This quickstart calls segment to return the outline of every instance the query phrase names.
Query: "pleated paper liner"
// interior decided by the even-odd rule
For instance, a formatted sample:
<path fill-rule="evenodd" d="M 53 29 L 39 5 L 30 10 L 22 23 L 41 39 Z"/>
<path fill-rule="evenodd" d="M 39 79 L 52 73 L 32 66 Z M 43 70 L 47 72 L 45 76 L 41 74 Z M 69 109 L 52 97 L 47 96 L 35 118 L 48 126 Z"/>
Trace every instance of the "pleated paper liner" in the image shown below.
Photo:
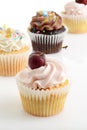
<path fill-rule="evenodd" d="M 28 30 L 28 33 L 31 39 L 32 45 L 34 51 L 41 51 L 47 54 L 59 52 L 62 48 L 63 41 L 66 34 L 68 30 L 65 26 L 65 31 L 61 32 L 58 34 L 53 35 L 39 34 L 33 33 Z"/>
<path fill-rule="evenodd" d="M 25 68 L 27 63 L 29 53 L 29 49 L 28 48 L 24 51 L 19 52 L 21 51 L 18 52 L 12 53 L 14 52 L 10 53 L 6 54 L 7 53 L 2 54 L 1 52 L 0 57 L 0 75 L 3 76 L 12 76 L 16 75 L 19 71 Z"/>
<path fill-rule="evenodd" d="M 76 16 L 75 15 L 71 15 L 63 14 L 62 12 L 63 23 L 68 27 L 69 33 L 74 33 L 78 34 L 83 33 L 87 33 L 87 15 L 85 16 L 78 16 L 80 15 Z"/>
<path fill-rule="evenodd" d="M 18 81 L 17 82 L 18 87 L 22 103 L 23 107 L 26 112 L 35 116 L 40 116 L 44 117 L 51 116 L 55 115 L 59 113 L 63 110 L 67 95 L 68 95 L 69 89 L 68 80 L 66 80 L 62 85 L 61 83 L 61 87 L 56 87 L 49 90 L 50 89 L 42 90 L 38 90 L 40 89 L 34 90 L 33 90 L 30 88 L 26 87 L 26 85 L 24 85 Z"/>

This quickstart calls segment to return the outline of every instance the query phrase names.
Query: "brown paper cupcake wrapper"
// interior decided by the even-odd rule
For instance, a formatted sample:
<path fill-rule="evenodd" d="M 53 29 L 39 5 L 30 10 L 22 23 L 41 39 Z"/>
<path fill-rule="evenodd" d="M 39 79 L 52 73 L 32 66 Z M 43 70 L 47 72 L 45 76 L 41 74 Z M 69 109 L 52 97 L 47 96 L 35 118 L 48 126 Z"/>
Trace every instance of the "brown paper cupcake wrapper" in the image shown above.
<path fill-rule="evenodd" d="M 22 84 L 18 81 L 17 82 L 18 87 L 22 102 L 23 107 L 26 112 L 33 115 L 38 116 L 43 116 L 41 117 L 47 116 L 51 116 L 59 113 L 63 110 L 67 95 L 69 90 L 69 86 L 66 86 L 62 88 L 58 88 L 49 90 L 32 90 L 31 88 L 27 88 L 26 86 Z"/>
<path fill-rule="evenodd" d="M 29 53 L 28 51 L 23 53 L 17 54 L 4 54 L 6 55 L 2 54 L 0 56 L 0 75 L 3 76 L 12 76 L 17 75 L 15 74 L 26 67 L 24 66 L 26 66 Z"/>
<path fill-rule="evenodd" d="M 70 33 L 86 33 L 87 31 L 87 16 L 78 16 L 80 15 L 76 16 L 75 15 L 71 15 L 63 14 L 62 12 L 62 16 L 64 24 L 68 27 Z"/>
<path fill-rule="evenodd" d="M 39 50 L 37 51 L 41 51 L 47 54 L 59 52 L 61 50 L 63 41 L 65 36 L 67 32 L 67 27 L 66 30 L 58 34 L 54 35 L 50 35 L 40 34 L 36 34 L 29 31 L 28 32 L 29 35 L 31 39 L 33 50 L 35 51 Z"/>

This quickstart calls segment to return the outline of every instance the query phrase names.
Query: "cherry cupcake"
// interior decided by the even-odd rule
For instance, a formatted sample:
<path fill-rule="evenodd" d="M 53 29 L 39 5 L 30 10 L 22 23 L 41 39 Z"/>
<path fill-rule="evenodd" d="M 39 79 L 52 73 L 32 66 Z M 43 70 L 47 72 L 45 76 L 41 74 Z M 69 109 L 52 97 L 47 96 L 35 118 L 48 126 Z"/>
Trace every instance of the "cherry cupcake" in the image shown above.
<path fill-rule="evenodd" d="M 63 41 L 64 39 L 64 37 L 67 31 L 67 29 L 62 23 L 62 19 L 56 12 L 50 11 L 38 11 L 36 14 L 36 16 L 33 16 L 29 26 L 28 29 L 28 33 L 31 39 L 32 45 L 34 51 L 41 51 L 47 54 L 59 52 L 61 50 Z"/>
<path fill-rule="evenodd" d="M 69 80 L 67 76 L 64 68 L 65 68 L 61 62 L 54 59 L 53 59 L 46 57 L 45 56 L 42 52 L 32 52 L 34 53 L 30 54 L 28 62 L 28 67 L 23 70 L 17 74 L 16 78 L 17 84 L 19 91 L 23 107 L 26 112 L 33 115 L 38 116 L 43 116 L 41 117 L 47 116 L 51 116 L 59 113 L 63 110 L 67 95 L 69 91 Z"/>
<path fill-rule="evenodd" d="M 64 7 L 64 11 L 62 13 L 63 22 L 68 28 L 70 33 L 87 33 L 87 0 L 74 0 L 76 1 L 72 1 L 67 3 L 66 4 Z"/>

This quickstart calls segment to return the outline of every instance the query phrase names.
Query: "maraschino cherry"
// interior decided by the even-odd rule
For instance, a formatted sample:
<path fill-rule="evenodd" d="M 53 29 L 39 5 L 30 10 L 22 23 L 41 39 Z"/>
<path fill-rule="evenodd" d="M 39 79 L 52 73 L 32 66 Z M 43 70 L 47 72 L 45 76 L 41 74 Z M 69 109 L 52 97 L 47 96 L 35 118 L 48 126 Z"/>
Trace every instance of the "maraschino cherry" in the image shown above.
<path fill-rule="evenodd" d="M 86 5 L 87 4 L 87 0 L 76 0 L 77 3 L 85 4 Z"/>
<path fill-rule="evenodd" d="M 28 65 L 29 65 L 31 69 L 35 69 L 45 65 L 46 63 L 45 56 L 43 52 L 37 51 L 32 53 L 31 53 L 28 60 Z"/>

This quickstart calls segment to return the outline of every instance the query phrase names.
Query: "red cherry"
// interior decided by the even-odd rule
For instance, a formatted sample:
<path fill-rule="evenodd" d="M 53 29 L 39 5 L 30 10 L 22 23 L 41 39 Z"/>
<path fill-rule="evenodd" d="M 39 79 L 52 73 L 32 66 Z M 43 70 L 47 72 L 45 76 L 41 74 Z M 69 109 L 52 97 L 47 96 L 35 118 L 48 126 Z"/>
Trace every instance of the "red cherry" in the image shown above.
<path fill-rule="evenodd" d="M 32 70 L 33 69 L 38 68 L 45 65 L 45 56 L 43 52 L 37 51 L 32 53 L 31 53 L 28 60 L 28 64 Z"/>
<path fill-rule="evenodd" d="M 85 4 L 86 5 L 87 4 L 87 0 L 76 0 L 77 3 Z"/>

